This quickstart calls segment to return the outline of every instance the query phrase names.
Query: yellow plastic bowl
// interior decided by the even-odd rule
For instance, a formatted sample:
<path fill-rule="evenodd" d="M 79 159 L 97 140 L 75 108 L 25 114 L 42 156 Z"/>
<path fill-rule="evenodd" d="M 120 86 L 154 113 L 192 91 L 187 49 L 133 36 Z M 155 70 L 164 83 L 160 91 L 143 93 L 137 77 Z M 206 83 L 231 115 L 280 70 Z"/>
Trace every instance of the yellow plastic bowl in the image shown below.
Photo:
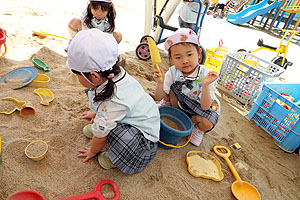
<path fill-rule="evenodd" d="M 42 74 L 38 74 L 36 78 L 29 84 L 27 85 L 30 87 L 40 88 L 44 88 L 47 87 L 50 80 L 50 78 L 46 75 Z"/>
<path fill-rule="evenodd" d="M 35 140 L 37 141 L 33 141 L 29 144 L 27 146 L 25 149 L 25 154 L 26 156 L 34 161 L 38 161 L 43 159 L 45 157 L 48 150 L 48 146 L 46 142 L 41 140 Z M 29 155 L 28 154 L 28 148 L 32 145 L 36 143 L 43 143 L 45 146 L 46 147 L 44 152 L 42 153 L 38 156 L 33 157 Z"/>

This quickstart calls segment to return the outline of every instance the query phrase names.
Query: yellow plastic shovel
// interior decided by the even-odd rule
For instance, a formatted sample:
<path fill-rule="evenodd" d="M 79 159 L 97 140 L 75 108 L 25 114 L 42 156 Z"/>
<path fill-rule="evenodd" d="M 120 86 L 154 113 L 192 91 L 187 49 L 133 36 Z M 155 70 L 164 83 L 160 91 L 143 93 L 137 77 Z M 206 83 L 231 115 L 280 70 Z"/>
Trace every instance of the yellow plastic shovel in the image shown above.
<path fill-rule="evenodd" d="M 155 42 L 151 37 L 147 37 L 149 48 L 150 50 L 151 60 L 155 66 L 158 71 L 160 71 L 160 66 L 159 68 L 158 64 L 161 63 L 161 58 L 159 52 L 159 51 Z M 157 78 L 160 80 L 162 80 L 162 77 Z M 162 74 L 160 73 L 159 73 L 160 75 Z"/>

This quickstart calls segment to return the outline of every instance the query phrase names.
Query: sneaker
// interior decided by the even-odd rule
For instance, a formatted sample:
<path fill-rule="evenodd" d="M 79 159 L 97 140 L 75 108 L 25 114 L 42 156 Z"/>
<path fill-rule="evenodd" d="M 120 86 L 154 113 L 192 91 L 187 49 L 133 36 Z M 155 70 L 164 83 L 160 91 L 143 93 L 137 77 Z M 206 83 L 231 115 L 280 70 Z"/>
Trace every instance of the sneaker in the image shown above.
<path fill-rule="evenodd" d="M 90 124 L 86 125 L 83 129 L 83 132 L 86 137 L 91 139 L 93 137 L 92 128 L 92 124 Z"/>
<path fill-rule="evenodd" d="M 124 68 L 126 64 L 126 56 L 124 55 L 120 55 L 119 54 L 118 59 L 117 65 L 123 67 Z"/>
<path fill-rule="evenodd" d="M 110 161 L 110 160 L 108 156 L 108 152 L 103 152 L 99 154 L 98 157 L 98 161 L 100 165 L 103 169 L 113 169 L 117 167 Z"/>
<path fill-rule="evenodd" d="M 191 136 L 190 143 L 191 143 L 196 146 L 200 146 L 201 143 L 203 138 L 204 132 L 199 130 L 196 126 L 194 126 L 193 133 L 192 138 Z"/>

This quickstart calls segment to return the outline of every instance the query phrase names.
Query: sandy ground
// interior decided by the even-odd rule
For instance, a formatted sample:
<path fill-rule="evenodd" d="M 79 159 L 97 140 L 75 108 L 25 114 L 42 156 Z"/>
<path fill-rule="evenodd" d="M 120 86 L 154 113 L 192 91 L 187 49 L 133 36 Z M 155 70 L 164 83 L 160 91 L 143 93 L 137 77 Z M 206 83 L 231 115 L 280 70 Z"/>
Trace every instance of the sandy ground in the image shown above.
<path fill-rule="evenodd" d="M 4 200 L 11 194 L 20 190 L 35 190 L 41 193 L 47 200 L 53 200 L 81 194 L 91 192 L 100 180 L 113 180 L 117 185 L 121 194 L 121 199 L 186 199 L 195 200 L 220 199 L 229 200 L 234 199 L 230 188 L 235 179 L 225 161 L 213 152 L 213 146 L 218 145 L 223 145 L 227 147 L 238 142 L 242 148 L 241 152 L 232 150 L 230 159 L 238 172 L 242 180 L 249 182 L 256 187 L 260 194 L 262 199 L 280 200 L 284 199 L 295 200 L 300 199 L 300 159 L 299 155 L 284 152 L 277 146 L 271 136 L 245 117 L 252 105 L 245 107 L 225 93 L 218 91 L 217 95 L 221 102 L 222 108 L 219 122 L 213 131 L 206 135 L 200 148 L 189 144 L 183 148 L 169 150 L 159 149 L 155 158 L 143 172 L 133 175 L 125 175 L 118 170 L 103 170 L 95 159 L 84 164 L 76 157 L 78 149 L 91 143 L 82 133 L 82 129 L 88 121 L 79 119 L 79 114 L 88 109 L 87 100 L 82 87 L 75 76 L 66 67 L 65 40 L 48 36 L 44 39 L 31 36 L 31 30 L 39 30 L 67 37 L 67 22 L 85 7 L 86 1 L 74 0 L 59 1 L 15 0 L 2 0 L 0 11 L 0 26 L 8 30 L 8 37 L 7 41 L 8 51 L 7 55 L 0 59 L 0 76 L 14 69 L 26 66 L 32 66 L 31 57 L 39 57 L 53 69 L 49 72 L 38 71 L 49 76 L 50 80 L 48 87 L 55 95 L 54 101 L 47 107 L 40 104 L 40 98 L 32 91 L 36 88 L 28 87 L 18 90 L 11 90 L 1 85 L 0 98 L 10 96 L 20 100 L 30 101 L 36 110 L 36 114 L 21 118 L 17 112 L 10 115 L 0 114 L 0 133 L 2 140 L 2 162 L 0 166 L 0 200 Z M 135 50 L 143 33 L 144 13 L 144 1 L 114 0 L 117 12 L 117 30 L 123 33 L 124 38 L 120 45 L 120 52 L 126 55 L 127 61 L 125 69 L 137 79 L 148 92 L 153 91 L 155 86 L 152 76 L 152 65 L 150 61 L 146 62 L 136 59 Z M 215 47 L 218 43 L 219 39 L 223 39 L 224 45 L 233 49 L 245 48 L 250 50 L 257 48 L 256 44 L 258 37 L 278 45 L 280 39 L 249 27 L 232 25 L 223 20 L 218 20 L 208 16 L 203 26 L 201 34 L 201 43 L 206 47 Z M 220 163 L 225 178 L 219 182 L 208 179 L 192 177 L 188 172 L 185 156 L 191 150 L 203 151 L 215 157 Z M 25 147 L 33 140 L 40 140 L 48 142 L 49 150 L 44 160 L 35 162 L 27 158 L 24 154 Z M 288 57 L 295 64 L 283 74 L 284 81 L 297 81 L 297 75 L 299 71 L 299 60 L 295 53 L 300 51 L 299 46 L 291 44 L 289 48 Z M 167 70 L 169 66 L 166 53 L 162 50 L 162 69 Z M 110 187 L 105 187 L 102 192 L 109 198 L 113 197 L 113 193 Z M 269 59 L 275 56 L 273 52 L 260 52 L 260 56 Z"/>

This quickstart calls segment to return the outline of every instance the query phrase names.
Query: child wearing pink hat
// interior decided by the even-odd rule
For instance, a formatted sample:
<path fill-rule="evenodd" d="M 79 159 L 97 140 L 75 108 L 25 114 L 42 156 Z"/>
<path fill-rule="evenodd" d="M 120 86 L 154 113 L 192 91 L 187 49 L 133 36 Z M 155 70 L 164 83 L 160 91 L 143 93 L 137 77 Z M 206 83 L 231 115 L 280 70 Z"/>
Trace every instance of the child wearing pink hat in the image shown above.
<path fill-rule="evenodd" d="M 190 141 L 193 145 L 200 146 L 204 133 L 208 132 L 214 128 L 218 121 L 221 107 L 219 100 L 215 97 L 216 83 L 218 76 L 217 72 L 211 71 L 206 66 L 198 64 L 201 59 L 201 51 L 200 44 L 196 35 L 195 32 L 187 28 L 179 28 L 174 34 L 167 38 L 165 44 L 165 48 L 168 52 L 171 63 L 173 64 L 165 74 L 162 70 L 155 70 L 154 77 L 157 83 L 155 93 L 155 99 L 159 101 L 163 99 L 170 102 L 172 106 L 179 108 L 189 116 L 195 125 L 194 128 L 192 137 Z"/>
<path fill-rule="evenodd" d="M 117 43 L 120 43 L 122 39 L 122 34 L 119 32 L 115 32 L 115 22 L 116 12 L 112 0 L 89 0 L 89 3 L 87 7 L 79 18 L 77 17 L 73 18 L 69 23 L 68 26 L 69 36 L 71 41 L 76 34 L 76 33 L 82 30 L 88 30 L 86 29 L 96 28 L 104 32 L 107 32 L 113 34 L 114 38 L 116 39 Z"/>

